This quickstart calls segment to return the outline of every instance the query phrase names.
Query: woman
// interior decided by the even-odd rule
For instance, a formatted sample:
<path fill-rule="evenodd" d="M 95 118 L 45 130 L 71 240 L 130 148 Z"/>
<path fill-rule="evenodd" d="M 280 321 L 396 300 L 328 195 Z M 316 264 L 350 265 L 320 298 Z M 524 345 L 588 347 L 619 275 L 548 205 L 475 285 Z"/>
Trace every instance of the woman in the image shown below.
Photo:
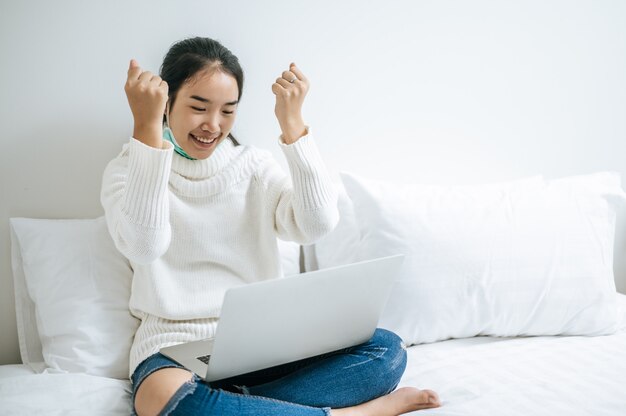
<path fill-rule="evenodd" d="M 236 57 L 218 42 L 207 38 L 190 38 L 174 44 L 164 58 L 159 77 L 141 69 L 135 60 L 131 60 L 125 89 L 134 120 L 133 136 L 120 153 L 105 169 L 101 196 L 108 227 L 118 249 L 130 260 L 134 273 L 129 310 L 141 320 L 130 353 L 133 409 L 138 415 L 171 414 L 259 415 L 280 414 L 292 415 L 352 414 L 393 415 L 416 409 L 439 406 L 435 392 L 407 387 L 393 392 L 406 366 L 406 354 L 397 335 L 378 329 L 370 342 L 348 349 L 214 383 L 207 383 L 158 352 L 161 347 L 212 337 L 216 328 L 224 293 L 230 287 L 281 274 L 276 238 L 310 244 L 332 230 L 338 219 L 336 195 L 309 128 L 304 123 L 300 111 L 310 83 L 294 63 L 271 86 L 276 98 L 275 111 L 282 133 L 278 142 L 289 163 L 291 182 L 267 152 L 239 144 L 231 134 L 243 85 L 243 72 Z"/>

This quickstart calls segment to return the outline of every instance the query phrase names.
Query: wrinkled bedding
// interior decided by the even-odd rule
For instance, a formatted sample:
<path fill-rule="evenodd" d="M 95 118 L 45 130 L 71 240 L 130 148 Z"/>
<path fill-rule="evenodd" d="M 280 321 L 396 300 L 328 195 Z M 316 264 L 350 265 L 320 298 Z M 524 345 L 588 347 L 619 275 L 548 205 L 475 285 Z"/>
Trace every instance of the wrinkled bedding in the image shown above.
<path fill-rule="evenodd" d="M 453 340 L 408 347 L 409 362 L 400 386 L 410 385 L 438 391 L 443 407 L 412 413 L 422 415 L 539 416 L 543 415 L 592 416 L 626 416 L 626 318 L 621 330 L 613 335 L 597 337 L 529 337 L 502 338 L 480 337 Z M 81 374 L 51 373 L 36 374 L 24 365 L 0 365 L 0 415 L 31 415 L 35 414 L 58 415 L 130 415 L 130 381 Z M 626 313 L 626 295 L 620 295 L 622 309 Z"/>
<path fill-rule="evenodd" d="M 621 330 L 614 335 L 595 337 L 529 337 L 503 338 L 481 337 L 446 341 L 408 348 L 408 366 L 401 384 L 437 390 L 443 405 L 439 408 L 411 413 L 423 415 L 471 415 L 492 416 L 501 415 L 514 416 L 518 415 L 617 416 L 626 416 L 626 316 L 624 316 Z M 626 296 L 619 294 L 622 311 L 626 313 Z"/>
<path fill-rule="evenodd" d="M 36 374 L 24 365 L 13 365 L 9 366 L 0 366 L 0 415 L 7 415 L 114 415 L 123 415 L 127 416 L 131 413 L 130 402 L 131 385 L 129 381 L 83 374 L 61 373 L 50 373 Z"/>

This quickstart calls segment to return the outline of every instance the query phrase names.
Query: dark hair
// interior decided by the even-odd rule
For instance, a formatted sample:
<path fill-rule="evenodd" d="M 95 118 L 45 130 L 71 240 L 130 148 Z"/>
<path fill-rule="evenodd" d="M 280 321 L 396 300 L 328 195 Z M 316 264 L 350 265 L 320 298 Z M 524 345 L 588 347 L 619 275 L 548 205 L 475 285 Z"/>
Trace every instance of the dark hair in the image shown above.
<path fill-rule="evenodd" d="M 217 41 L 209 38 L 201 37 L 194 37 L 179 41 L 172 45 L 164 58 L 160 71 L 161 78 L 167 82 L 169 90 L 170 109 L 173 105 L 177 94 L 182 85 L 193 77 L 200 71 L 208 67 L 213 67 L 231 75 L 236 79 L 238 90 L 238 100 L 241 100 L 244 78 L 243 71 L 236 56 L 232 54 L 229 50 Z M 231 133 L 229 137 L 236 146 L 240 144 Z"/>

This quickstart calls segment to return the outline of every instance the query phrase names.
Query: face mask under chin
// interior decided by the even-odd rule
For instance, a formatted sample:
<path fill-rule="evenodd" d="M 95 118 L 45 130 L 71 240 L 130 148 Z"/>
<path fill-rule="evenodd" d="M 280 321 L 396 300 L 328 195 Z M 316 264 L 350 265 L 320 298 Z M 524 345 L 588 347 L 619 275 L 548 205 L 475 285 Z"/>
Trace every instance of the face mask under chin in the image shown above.
<path fill-rule="evenodd" d="M 163 139 L 168 141 L 173 144 L 174 148 L 175 151 L 180 155 L 190 160 L 196 160 L 198 159 L 192 157 L 185 152 L 179 145 L 176 141 L 174 137 L 173 133 L 169 127 L 168 126 L 164 126 L 163 131 Z"/>

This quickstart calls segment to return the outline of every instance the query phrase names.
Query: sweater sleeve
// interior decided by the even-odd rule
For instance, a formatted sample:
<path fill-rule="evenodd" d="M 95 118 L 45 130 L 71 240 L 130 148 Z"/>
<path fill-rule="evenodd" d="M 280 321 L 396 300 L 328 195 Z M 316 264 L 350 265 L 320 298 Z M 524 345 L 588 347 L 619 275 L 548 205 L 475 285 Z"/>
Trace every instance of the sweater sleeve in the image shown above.
<path fill-rule="evenodd" d="M 108 164 L 104 171 L 101 192 L 101 202 L 104 209 L 108 229 L 118 250 L 131 261 L 141 264 L 148 264 L 164 254 L 169 246 L 171 235 L 169 215 L 168 184 L 173 154 L 173 148 L 170 144 L 167 149 L 157 149 L 144 144 L 132 137 L 130 142 L 119 155 Z"/>
<path fill-rule="evenodd" d="M 280 141 L 280 146 L 287 160 L 291 176 L 291 182 L 275 161 L 262 171 L 262 181 L 266 184 L 272 207 L 275 211 L 275 229 L 279 238 L 304 244 L 311 244 L 320 239 L 334 229 L 339 219 L 337 204 L 337 192 L 333 184 L 310 131 L 294 143 L 288 145 Z"/>

